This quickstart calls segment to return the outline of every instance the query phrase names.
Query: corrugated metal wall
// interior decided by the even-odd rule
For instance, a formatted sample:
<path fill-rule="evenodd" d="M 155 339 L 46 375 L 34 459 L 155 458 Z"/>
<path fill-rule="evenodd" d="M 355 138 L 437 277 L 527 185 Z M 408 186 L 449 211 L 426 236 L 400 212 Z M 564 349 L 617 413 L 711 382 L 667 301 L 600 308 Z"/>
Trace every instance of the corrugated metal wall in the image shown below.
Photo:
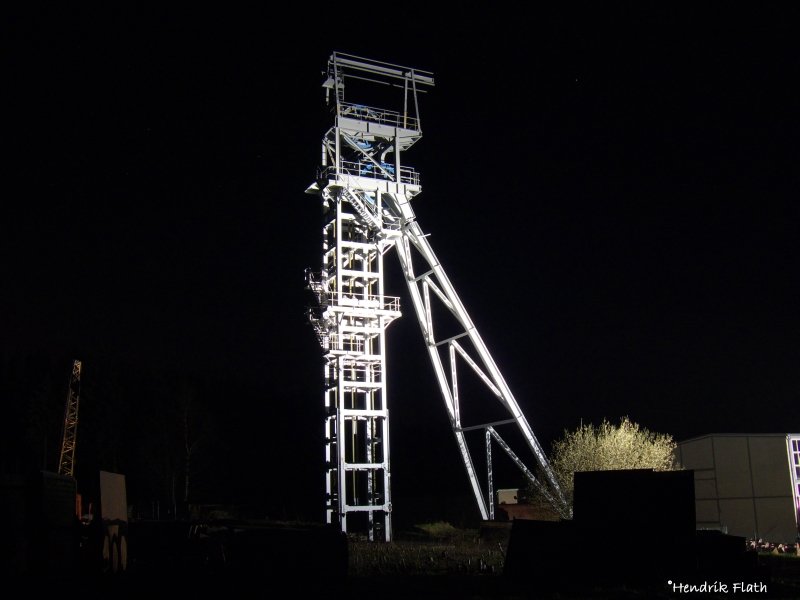
<path fill-rule="evenodd" d="M 794 543 L 798 532 L 797 527 L 796 500 L 793 495 L 786 434 L 713 434 L 680 442 L 676 451 L 683 468 L 695 470 L 695 485 L 697 529 L 720 529 L 730 534 L 765 540 L 777 543 Z"/>

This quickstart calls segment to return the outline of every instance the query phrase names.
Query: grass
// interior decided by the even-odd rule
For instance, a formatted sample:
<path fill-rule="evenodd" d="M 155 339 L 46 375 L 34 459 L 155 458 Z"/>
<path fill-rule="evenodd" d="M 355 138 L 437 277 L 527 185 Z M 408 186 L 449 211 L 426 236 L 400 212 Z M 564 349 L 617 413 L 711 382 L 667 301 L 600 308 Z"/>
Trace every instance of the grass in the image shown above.
<path fill-rule="evenodd" d="M 349 572 L 352 577 L 435 575 L 498 575 L 502 573 L 505 549 L 505 544 L 501 542 L 483 543 L 478 530 L 460 530 L 445 522 L 434 522 L 415 526 L 414 531 L 398 534 L 392 543 L 374 543 L 351 539 L 349 547 Z"/>
<path fill-rule="evenodd" d="M 494 598 L 517 600 L 530 597 L 532 590 L 505 580 L 502 575 L 509 530 L 504 528 L 458 529 L 444 521 L 416 525 L 412 530 L 397 532 L 392 543 L 373 543 L 356 539 L 349 540 L 349 577 L 354 599 L 374 593 L 376 582 L 383 584 L 388 597 L 411 597 L 433 595 L 437 597 Z M 661 585 L 580 587 L 573 589 L 566 583 L 550 591 L 538 590 L 534 596 L 549 600 L 557 598 L 564 600 L 591 599 L 596 600 L 652 598 L 662 600 L 675 598 L 675 593 Z M 773 566 L 769 598 L 800 598 L 800 556 L 760 555 L 760 562 Z M 579 581 L 581 575 L 580 558 L 574 557 L 576 567 L 575 574 Z M 728 596 L 710 595 L 715 598 Z"/>
<path fill-rule="evenodd" d="M 448 522 L 438 521 L 437 522 L 421 524 L 416 526 L 416 529 L 433 538 L 451 538 L 458 537 L 464 534 L 465 532 L 456 528 Z"/>

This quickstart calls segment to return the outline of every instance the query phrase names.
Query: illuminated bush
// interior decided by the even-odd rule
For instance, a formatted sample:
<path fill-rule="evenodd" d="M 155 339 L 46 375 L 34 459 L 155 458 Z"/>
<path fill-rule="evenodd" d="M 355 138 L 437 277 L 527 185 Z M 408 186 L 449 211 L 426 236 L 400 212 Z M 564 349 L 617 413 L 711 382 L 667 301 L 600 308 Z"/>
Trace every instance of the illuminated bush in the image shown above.
<path fill-rule="evenodd" d="M 676 462 L 674 452 L 676 444 L 671 435 L 652 432 L 631 421 L 627 417 L 623 417 L 617 426 L 604 419 L 599 426 L 584 424 L 574 431 L 565 431 L 562 438 L 554 442 L 551 458 L 551 464 L 567 500 L 571 505 L 573 494 L 573 476 L 576 471 L 592 471 L 634 469 L 653 469 L 657 471 L 675 470 L 679 468 Z M 535 501 L 542 501 L 534 490 L 529 490 Z"/>

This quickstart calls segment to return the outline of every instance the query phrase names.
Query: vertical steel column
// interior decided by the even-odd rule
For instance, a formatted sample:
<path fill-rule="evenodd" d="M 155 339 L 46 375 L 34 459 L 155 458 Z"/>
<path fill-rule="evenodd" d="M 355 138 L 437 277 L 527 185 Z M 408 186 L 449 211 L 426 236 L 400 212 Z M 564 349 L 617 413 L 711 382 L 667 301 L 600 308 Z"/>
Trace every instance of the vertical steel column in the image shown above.
<path fill-rule="evenodd" d="M 327 522 L 338 524 L 344 532 L 376 540 L 391 541 L 391 487 L 386 343 L 385 332 L 390 323 L 400 316 L 399 298 L 384 295 L 383 254 L 392 247 L 399 231 L 395 220 L 382 209 L 384 192 L 402 192 L 400 154 L 420 133 L 401 127 L 399 113 L 346 101 L 343 88 L 351 68 L 360 82 L 368 75 L 393 79 L 406 77 L 402 71 L 387 65 L 334 53 L 329 61 L 327 77 L 324 87 L 335 94 L 334 123 L 322 139 L 322 158 L 318 178 L 306 191 L 321 198 L 327 222 L 323 244 L 323 268 L 318 280 L 312 274 L 310 286 L 317 296 L 317 305 L 309 313 L 324 352 L 326 364 L 326 467 Z M 384 160 L 389 151 L 396 153 L 393 165 Z M 413 171 L 406 180 L 414 181 Z"/>
<path fill-rule="evenodd" d="M 485 431 L 486 459 L 487 463 L 487 490 L 489 514 L 489 519 L 494 521 L 495 515 L 495 507 L 493 487 L 492 458 L 492 451 L 491 442 L 492 436 L 488 427 Z"/>

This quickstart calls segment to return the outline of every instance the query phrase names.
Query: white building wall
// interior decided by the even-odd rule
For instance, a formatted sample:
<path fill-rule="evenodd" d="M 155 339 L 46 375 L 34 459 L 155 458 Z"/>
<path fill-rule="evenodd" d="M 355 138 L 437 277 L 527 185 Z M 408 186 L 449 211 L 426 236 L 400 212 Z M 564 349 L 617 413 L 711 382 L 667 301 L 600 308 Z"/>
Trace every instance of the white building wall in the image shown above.
<path fill-rule="evenodd" d="M 787 450 L 787 440 L 792 437 L 785 434 L 713 434 L 679 442 L 676 452 L 683 468 L 694 469 L 697 529 L 719 529 L 730 534 L 774 542 L 794 543 L 798 534 L 797 513 L 798 500 L 793 493 L 790 465 L 790 454 Z"/>

